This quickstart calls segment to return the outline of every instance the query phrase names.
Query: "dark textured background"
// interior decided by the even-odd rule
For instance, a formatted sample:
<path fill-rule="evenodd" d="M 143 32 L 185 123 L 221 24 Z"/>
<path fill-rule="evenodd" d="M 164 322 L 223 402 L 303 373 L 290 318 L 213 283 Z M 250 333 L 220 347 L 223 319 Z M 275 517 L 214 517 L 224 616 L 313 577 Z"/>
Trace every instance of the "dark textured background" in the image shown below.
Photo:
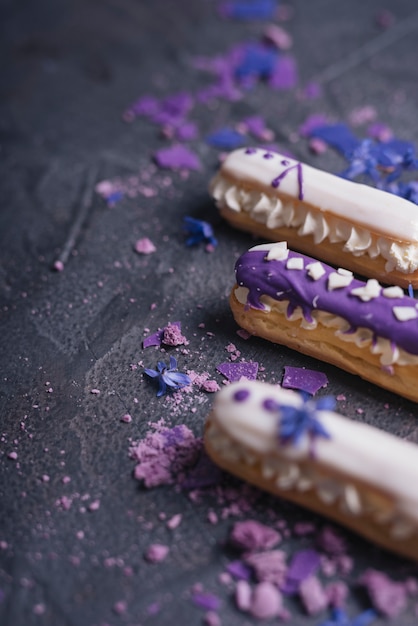
<path fill-rule="evenodd" d="M 218 164 L 218 153 L 201 139 L 193 143 L 205 167 L 184 181 L 176 174 L 156 171 L 151 178 L 157 197 L 126 199 L 109 209 L 96 194 L 72 255 L 63 273 L 51 272 L 77 214 L 86 183 L 149 168 L 151 152 L 165 144 L 154 127 L 142 118 L 129 125 L 120 121 L 124 108 L 141 94 L 167 95 L 180 90 L 195 91 L 209 80 L 190 65 L 194 56 L 224 53 L 231 44 L 259 37 L 264 23 L 222 22 L 210 0 L 140 1 L 2 0 L 0 135 L 1 178 L 0 249 L 1 388 L 0 495 L 0 625 L 98 626 L 102 624 L 202 624 L 203 611 L 192 607 L 186 593 L 197 580 L 223 597 L 222 624 L 252 624 L 252 620 L 234 610 L 230 592 L 217 581 L 228 559 L 222 547 L 233 519 L 214 526 L 207 524 L 208 501 L 194 503 L 170 487 L 143 492 L 132 477 L 134 463 L 128 457 L 129 440 L 139 440 L 148 430 L 147 422 L 167 417 L 173 423 L 186 423 L 200 436 L 212 397 L 195 391 L 176 412 L 130 364 L 140 361 L 153 368 L 161 352 L 141 350 L 144 328 L 154 329 L 179 319 L 190 342 L 188 355 L 179 355 L 180 368 L 207 371 L 220 383 L 215 366 L 226 359 L 225 346 L 233 340 L 246 360 L 260 361 L 266 380 L 279 381 L 285 365 L 304 365 L 326 372 L 330 382 L 327 392 L 346 395 L 347 401 L 339 404 L 343 414 L 377 425 L 412 441 L 418 441 L 417 412 L 413 404 L 333 368 L 255 339 L 245 342 L 238 337 L 227 303 L 236 256 L 253 244 L 251 238 L 221 223 L 207 193 L 207 184 Z M 294 91 L 274 93 L 261 83 L 238 103 L 219 102 L 215 108 L 199 107 L 193 112 L 203 134 L 260 111 L 277 134 L 279 142 L 300 157 L 335 172 L 342 166 L 333 153 L 312 158 L 303 139 L 291 145 L 288 139 L 310 112 L 324 112 L 343 122 L 353 108 L 370 103 L 399 137 L 418 142 L 418 29 L 412 30 L 381 51 L 324 85 L 323 96 L 316 101 L 296 100 Z M 381 34 L 373 19 L 382 6 L 380 0 L 336 2 L 332 0 L 293 0 L 294 16 L 285 26 L 292 35 L 302 85 Z M 356 568 L 350 580 L 367 567 L 381 568 L 396 579 L 418 574 L 417 568 L 347 533 Z M 220 245 L 214 254 L 185 247 L 180 221 L 187 213 L 213 222 Z M 290 524 L 317 517 L 266 497 L 257 504 L 256 517 L 269 522 L 268 509 L 276 507 Z M 384 5 L 394 13 L 398 25 L 417 21 L 415 0 L 388 0 Z M 143 551 L 156 540 L 173 547 L 165 564 L 152 566 L 143 563 Z M 132 251 L 134 241 L 148 235 L 158 248 L 155 254 L 142 258 Z M 163 510 L 169 516 L 182 511 L 184 520 L 176 531 L 168 531 L 157 515 Z M 294 625 L 312 625 L 321 620 L 306 617 L 297 601 L 291 601 Z M 349 610 L 355 613 L 368 606 L 367 598 L 353 586 Z M 417 624 L 413 604 L 396 623 L 403 626 Z M 70 509 L 64 512 L 55 502 L 65 494 L 74 500 Z M 119 600 L 127 601 L 127 614 L 118 617 L 111 608 Z M 155 618 L 147 617 L 146 608 L 156 600 L 163 608 Z M 82 507 L 99 498 L 100 510 L 84 513 Z M 119 422 L 126 411 L 134 417 L 131 425 Z M 106 557 L 120 559 L 114 567 L 104 567 Z M 122 564 L 133 568 L 133 576 L 124 576 Z M 19 454 L 16 462 L 6 457 L 13 449 Z M 39 604 L 45 607 L 44 615 L 34 614 Z M 289 551 L 303 545 L 288 541 Z"/>

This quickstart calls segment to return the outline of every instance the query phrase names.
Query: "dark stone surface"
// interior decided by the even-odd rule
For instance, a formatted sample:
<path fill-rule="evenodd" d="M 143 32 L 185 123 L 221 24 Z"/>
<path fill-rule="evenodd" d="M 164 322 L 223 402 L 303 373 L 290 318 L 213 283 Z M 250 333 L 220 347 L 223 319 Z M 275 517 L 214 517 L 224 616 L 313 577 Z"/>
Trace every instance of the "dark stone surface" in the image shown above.
<path fill-rule="evenodd" d="M 279 381 L 285 364 L 324 370 L 330 381 L 327 392 L 348 398 L 338 406 L 345 415 L 368 422 L 417 442 L 416 405 L 333 368 L 259 340 L 244 341 L 238 337 L 227 303 L 236 256 L 253 244 L 250 236 L 233 231 L 219 219 L 207 193 L 207 183 L 217 167 L 218 153 L 204 143 L 204 134 L 260 111 L 275 131 L 279 142 L 300 157 L 335 172 L 342 165 L 333 153 L 313 158 L 303 140 L 289 141 L 309 112 L 324 112 L 344 122 L 353 108 L 371 103 L 397 136 L 417 142 L 417 33 L 414 29 L 324 86 L 323 96 L 316 101 L 299 100 L 294 91 L 273 93 L 262 83 L 235 104 L 221 101 L 214 107 L 197 106 L 192 116 L 199 124 L 201 137 L 192 144 L 202 159 L 204 169 L 185 180 L 175 173 L 150 170 L 150 154 L 167 143 L 144 118 L 127 125 L 120 120 L 125 107 L 141 94 L 167 95 L 182 90 L 194 91 L 207 83 L 207 77 L 190 66 L 194 56 L 224 53 L 231 44 L 259 37 L 264 23 L 222 22 L 210 0 L 103 1 L 41 0 L 34 2 L 3 0 L 0 64 L 2 70 L 0 115 L 1 199 L 0 228 L 1 417 L 0 484 L 0 623 L 4 625 L 98 626 L 102 624 L 201 624 L 204 612 L 190 604 L 187 594 L 196 581 L 223 597 L 222 623 L 230 625 L 254 623 L 234 609 L 231 591 L 217 580 L 231 556 L 223 547 L 234 517 L 213 526 L 206 521 L 209 508 L 222 509 L 210 495 L 195 503 L 172 487 L 143 491 L 132 477 L 134 465 L 128 454 L 130 441 L 138 441 L 149 429 L 148 423 L 164 418 L 173 423 L 187 423 L 199 437 L 213 397 L 194 390 L 179 407 L 155 396 L 155 390 L 132 365 L 141 361 L 150 368 L 166 354 L 140 346 L 146 327 L 151 331 L 179 319 L 190 342 L 187 354 L 176 352 L 181 370 L 207 371 L 221 384 L 216 365 L 227 359 L 226 344 L 234 342 L 246 360 L 259 360 L 266 380 Z M 294 0 L 294 16 L 285 26 L 292 35 L 302 85 L 380 35 L 374 19 L 381 7 L 379 0 L 345 2 Z M 158 191 L 156 197 L 125 199 L 110 209 L 95 193 L 72 253 L 63 273 L 51 271 L 81 207 L 85 184 L 146 170 L 151 171 L 150 186 Z M 356 575 L 367 567 L 380 568 L 398 580 L 418 573 L 415 566 L 347 533 L 356 568 L 351 576 L 350 612 L 356 613 L 369 605 L 355 583 Z M 181 224 L 186 214 L 213 222 L 220 246 L 210 255 L 202 248 L 185 248 Z M 268 523 L 274 508 L 291 529 L 296 521 L 324 521 L 283 502 L 260 496 L 250 515 Z M 417 16 L 415 0 L 392 0 L 386 3 L 400 25 Z M 172 546 L 165 564 L 148 565 L 143 561 L 143 552 L 155 541 Z M 158 248 L 155 254 L 141 257 L 132 251 L 135 240 L 148 235 Z M 293 625 L 312 625 L 321 619 L 306 617 L 297 600 L 289 600 Z M 167 518 L 181 511 L 184 520 L 175 531 L 168 531 L 158 515 L 165 511 Z M 395 622 L 401 626 L 416 624 L 413 599 L 407 611 Z M 291 552 L 308 544 L 308 540 L 289 539 L 284 546 Z M 120 600 L 128 603 L 125 615 L 117 615 L 111 608 Z M 161 613 L 151 618 L 146 609 L 155 601 L 161 604 Z M 63 495 L 73 499 L 68 512 L 56 504 Z M 95 499 L 101 501 L 98 511 L 82 512 Z M 126 411 L 134 417 L 130 425 L 119 422 Z M 19 455 L 15 462 L 7 457 L 14 449 Z"/>

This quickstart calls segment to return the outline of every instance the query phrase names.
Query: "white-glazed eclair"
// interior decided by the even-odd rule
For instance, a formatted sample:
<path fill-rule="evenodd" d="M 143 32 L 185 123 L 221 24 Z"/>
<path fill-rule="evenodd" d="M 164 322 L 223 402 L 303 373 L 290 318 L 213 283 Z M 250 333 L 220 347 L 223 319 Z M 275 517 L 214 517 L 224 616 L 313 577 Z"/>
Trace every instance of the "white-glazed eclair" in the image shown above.
<path fill-rule="evenodd" d="M 337 521 L 382 546 L 413 559 L 418 559 L 418 448 L 413 444 L 363 423 L 356 422 L 322 407 L 327 406 L 329 397 L 317 401 L 304 399 L 300 394 L 261 382 L 242 380 L 223 389 L 217 394 L 205 428 L 205 447 L 211 458 L 224 469 L 263 489 L 288 499 Z"/>
<path fill-rule="evenodd" d="M 418 402 L 418 301 L 406 295 L 399 286 L 383 287 L 374 278 L 365 282 L 355 279 L 350 271 L 343 269 L 338 270 L 305 255 L 288 250 L 286 242 L 256 246 L 241 256 L 235 264 L 236 282 L 230 297 L 230 305 L 235 319 L 240 326 L 252 334 L 289 347 L 305 354 L 330 363 L 414 401 Z"/>
<path fill-rule="evenodd" d="M 276 153 L 259 148 L 243 148 L 228 155 L 210 185 L 210 190 L 224 218 L 234 226 L 271 241 L 287 240 L 290 247 L 335 265 L 344 267 L 367 277 L 375 278 L 387 284 L 418 287 L 418 207 L 412 202 L 369 186 L 346 180 Z"/>

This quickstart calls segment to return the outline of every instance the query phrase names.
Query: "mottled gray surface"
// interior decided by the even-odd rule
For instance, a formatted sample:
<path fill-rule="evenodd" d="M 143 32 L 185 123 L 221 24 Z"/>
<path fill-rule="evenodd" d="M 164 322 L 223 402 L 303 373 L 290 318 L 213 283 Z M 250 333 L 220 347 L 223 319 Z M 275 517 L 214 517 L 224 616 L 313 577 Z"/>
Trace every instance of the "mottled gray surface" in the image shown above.
<path fill-rule="evenodd" d="M 155 389 L 131 363 L 154 367 L 162 353 L 140 347 L 145 328 L 153 330 L 179 319 L 190 342 L 187 355 L 178 353 L 180 368 L 207 371 L 221 384 L 215 366 L 228 358 L 224 347 L 232 340 L 247 360 L 257 360 L 265 369 L 261 376 L 270 381 L 280 381 L 284 365 L 306 366 L 326 372 L 330 381 L 327 392 L 347 396 L 338 406 L 345 415 L 368 422 L 416 442 L 418 437 L 416 405 L 333 368 L 259 340 L 242 341 L 237 335 L 227 302 L 236 257 L 253 243 L 250 236 L 233 231 L 219 219 L 205 189 L 218 163 L 217 151 L 204 143 L 204 134 L 252 113 L 262 112 L 282 144 L 302 158 L 335 172 L 342 165 L 334 153 L 312 158 L 304 140 L 288 141 L 309 112 L 324 112 L 343 122 L 355 107 L 371 103 L 397 136 L 418 142 L 418 98 L 417 29 L 324 86 L 323 97 L 314 101 L 296 99 L 294 91 L 273 93 L 263 84 L 234 104 L 221 101 L 215 108 L 197 107 L 191 116 L 198 121 L 202 137 L 193 143 L 205 167 L 184 181 L 176 174 L 152 170 L 150 185 L 159 191 L 157 197 L 126 199 L 109 209 L 96 194 L 64 273 L 50 271 L 77 215 L 86 179 L 96 172 L 98 180 L 150 169 L 150 152 L 164 145 L 156 128 L 141 118 L 129 126 L 120 120 L 125 107 L 142 93 L 166 95 L 182 90 L 195 91 L 209 79 L 190 65 L 194 56 L 222 54 L 232 44 L 260 36 L 264 24 L 220 21 L 210 0 L 72 2 L 68 0 L 2 1 L 0 140 L 1 173 L 0 254 L 1 341 L 0 542 L 0 623 L 5 625 L 98 626 L 102 624 L 201 624 L 204 612 L 191 606 L 186 594 L 196 581 L 223 597 L 222 623 L 234 626 L 254 623 L 234 609 L 230 590 L 217 581 L 231 555 L 223 546 L 234 517 L 213 526 L 207 523 L 207 511 L 218 504 L 205 498 L 195 503 L 171 487 L 142 491 L 132 477 L 134 463 L 128 457 L 129 442 L 145 436 L 149 422 L 164 418 L 174 423 L 186 423 L 200 436 L 213 397 L 198 391 L 186 396 L 180 408 L 155 397 Z M 380 34 L 373 19 L 382 6 L 378 0 L 345 2 L 294 0 L 294 18 L 284 26 L 292 33 L 302 85 Z M 356 569 L 351 576 L 350 613 L 369 606 L 366 597 L 353 582 L 366 567 L 381 568 L 396 579 L 417 574 L 416 567 L 347 534 Z M 212 254 L 185 247 L 180 223 L 187 213 L 214 223 L 220 247 Z M 275 508 L 291 527 L 298 520 L 318 519 L 307 512 L 267 497 L 258 497 L 254 516 L 268 523 Z M 154 541 L 170 544 L 172 553 L 163 565 L 144 564 L 143 551 Z M 414 0 L 392 0 L 385 4 L 403 24 L 417 11 Z M 156 254 L 140 257 L 133 252 L 133 243 L 141 236 L 150 236 L 157 248 Z M 309 626 L 321 619 L 306 617 L 297 600 L 291 602 L 294 625 Z M 162 510 L 168 516 L 183 512 L 182 525 L 169 532 L 157 516 Z M 416 624 L 413 601 L 396 625 Z M 310 545 L 310 540 L 287 540 L 288 552 Z M 125 616 L 117 616 L 111 609 L 120 599 L 128 602 Z M 147 607 L 158 600 L 163 608 L 156 617 L 146 616 Z M 64 495 L 73 499 L 67 512 L 55 503 Z M 98 499 L 100 510 L 84 513 L 82 507 Z M 131 425 L 119 422 L 126 411 L 134 417 Z M 103 565 L 107 557 L 120 559 L 111 567 Z M 123 574 L 123 565 L 133 567 L 133 576 Z M 6 457 L 13 449 L 19 454 L 16 462 Z M 46 608 L 43 615 L 36 615 L 36 605 Z"/>

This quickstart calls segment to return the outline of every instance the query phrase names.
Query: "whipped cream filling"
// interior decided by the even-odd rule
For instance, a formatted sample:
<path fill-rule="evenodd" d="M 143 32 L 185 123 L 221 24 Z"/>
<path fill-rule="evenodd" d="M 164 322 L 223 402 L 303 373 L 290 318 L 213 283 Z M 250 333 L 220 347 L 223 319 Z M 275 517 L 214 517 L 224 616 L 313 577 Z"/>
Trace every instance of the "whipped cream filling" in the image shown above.
<path fill-rule="evenodd" d="M 344 243 L 344 251 L 349 252 L 356 256 L 361 256 L 366 254 L 371 258 L 382 256 L 386 261 L 385 269 L 388 273 L 396 269 L 406 274 L 411 273 L 418 269 L 418 244 L 413 242 L 400 243 L 383 236 L 378 237 L 365 228 L 352 226 L 346 221 L 331 214 L 316 210 L 302 201 L 290 199 L 284 200 L 273 193 L 269 195 L 260 190 L 247 190 L 243 186 L 236 184 L 219 172 L 212 181 L 210 189 L 215 200 L 220 208 L 227 208 L 233 211 L 246 213 L 255 221 L 264 225 L 271 229 L 279 228 L 284 226 L 297 229 L 297 234 L 301 236 L 313 235 L 314 243 L 318 244 L 327 239 L 332 243 Z M 396 215 L 392 218 L 396 221 Z"/>
<path fill-rule="evenodd" d="M 331 438 L 315 440 L 315 453 L 312 457 L 307 437 L 297 445 L 282 445 L 278 438 L 278 426 L 280 419 L 280 405 L 298 405 L 301 401 L 299 394 L 257 381 L 241 381 L 231 385 L 217 394 L 213 409 L 210 427 L 207 434 L 212 448 L 228 462 L 253 466 L 258 463 L 256 469 L 264 479 L 272 482 L 282 490 L 293 489 L 301 492 L 314 490 L 318 498 L 325 504 L 337 506 L 351 516 L 371 515 L 379 524 L 386 525 L 389 533 L 394 539 L 403 539 L 418 532 L 418 505 L 414 485 L 416 469 L 416 446 L 367 425 L 350 420 L 330 411 L 319 411 L 318 416 Z M 266 399 L 276 401 L 279 407 L 276 414 L 266 408 Z M 245 401 L 236 401 L 237 391 L 249 394 Z"/>
<path fill-rule="evenodd" d="M 374 355 L 380 355 L 380 363 L 384 367 L 396 364 L 400 366 L 414 365 L 418 364 L 418 356 L 410 354 L 387 339 L 382 337 L 373 338 L 373 333 L 370 329 L 359 327 L 354 331 L 350 331 L 350 327 L 346 320 L 333 314 L 316 309 L 312 310 L 311 321 L 306 320 L 301 307 L 296 307 L 289 317 L 288 313 L 289 301 L 275 301 L 265 295 L 260 298 L 267 312 L 274 310 L 283 315 L 291 322 L 300 321 L 300 326 L 307 330 L 315 330 L 319 324 L 328 328 L 335 328 L 335 335 L 342 341 L 355 344 L 358 348 L 367 349 Z M 246 306 L 249 290 L 245 287 L 237 287 L 234 292 L 236 298 L 242 305 Z"/>

